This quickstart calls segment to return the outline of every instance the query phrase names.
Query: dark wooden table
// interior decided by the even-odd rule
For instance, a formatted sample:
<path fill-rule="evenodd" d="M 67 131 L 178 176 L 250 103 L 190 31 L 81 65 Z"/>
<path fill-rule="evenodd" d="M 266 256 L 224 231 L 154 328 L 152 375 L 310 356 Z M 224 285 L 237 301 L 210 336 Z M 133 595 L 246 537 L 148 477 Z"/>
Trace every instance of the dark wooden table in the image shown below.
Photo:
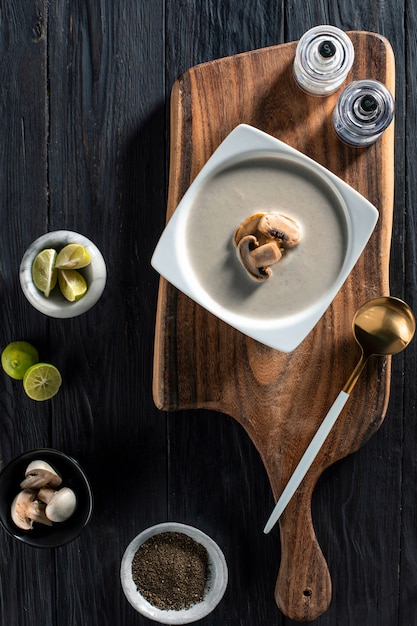
<path fill-rule="evenodd" d="M 38 447 L 54 447 L 76 457 L 89 475 L 94 493 L 94 515 L 88 527 L 76 541 L 55 550 L 40 550 L 23 545 L 1 531 L 0 582 L 0 623 L 9 626 L 127 626 L 151 623 L 131 609 L 122 592 L 119 575 L 121 557 L 129 541 L 145 527 L 170 519 L 197 526 L 214 538 L 223 549 L 229 566 L 229 585 L 222 603 L 201 623 L 207 626 L 278 626 L 296 623 L 280 614 L 273 597 L 280 555 L 278 528 L 267 537 L 261 532 L 274 502 L 262 461 L 245 433 L 233 419 L 207 410 L 164 414 L 155 408 L 152 397 L 153 342 L 158 276 L 150 266 L 150 257 L 165 224 L 169 145 L 169 98 L 172 85 L 181 73 L 200 62 L 297 39 L 310 27 L 325 22 L 350 30 L 376 31 L 388 37 L 396 55 L 395 204 L 391 262 L 391 292 L 417 308 L 415 223 L 417 58 L 416 45 L 417 10 L 406 0 L 369 1 L 267 0 L 202 1 L 122 0 L 48 2 L 44 0 L 5 0 L 0 7 L 0 103 L 2 138 L 0 153 L 0 246 L 1 348 L 11 340 L 26 339 L 37 346 L 43 359 L 57 364 L 65 380 L 58 396 L 38 404 L 25 397 L 20 386 L 3 374 L 0 378 L 0 460 L 3 465 L 22 452 Z M 314 522 L 333 580 L 333 599 L 329 610 L 314 622 L 318 626 L 412 626 L 417 624 L 417 505 L 416 342 L 393 360 L 391 399 L 382 427 L 360 451 L 329 468 L 317 484 L 313 504 Z M 44 232 L 65 227 L 90 237 L 102 251 L 108 266 L 108 281 L 103 297 L 91 311 L 70 321 L 47 318 L 31 307 L 20 290 L 17 270 L 26 247 Z"/>

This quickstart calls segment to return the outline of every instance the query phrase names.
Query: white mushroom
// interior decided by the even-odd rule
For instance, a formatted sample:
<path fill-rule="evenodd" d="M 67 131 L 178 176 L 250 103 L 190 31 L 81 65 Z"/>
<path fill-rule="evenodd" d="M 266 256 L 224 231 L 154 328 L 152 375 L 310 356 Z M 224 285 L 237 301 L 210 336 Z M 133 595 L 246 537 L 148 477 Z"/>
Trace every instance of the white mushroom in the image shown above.
<path fill-rule="evenodd" d="M 62 522 L 66 520 L 74 513 L 77 503 L 76 496 L 73 490 L 67 487 L 63 487 L 57 491 L 47 488 L 42 488 L 38 493 L 38 499 L 46 504 L 45 513 L 48 519 L 52 522 Z"/>
<path fill-rule="evenodd" d="M 301 231 L 297 222 L 291 218 L 278 212 L 270 212 L 266 213 L 255 213 L 248 217 L 239 225 L 234 234 L 234 243 L 237 248 L 240 260 L 250 275 L 260 281 L 268 279 L 272 274 L 270 266 L 280 260 L 286 248 L 291 248 L 299 243 L 301 236 Z"/>
<path fill-rule="evenodd" d="M 264 213 L 255 213 L 250 216 L 243 221 L 236 230 L 234 236 L 234 244 L 237 246 L 242 239 L 248 235 L 255 235 L 257 232 L 259 220 L 266 214 Z"/>
<path fill-rule="evenodd" d="M 285 247 L 291 247 L 295 246 L 300 242 L 301 236 L 300 228 L 297 222 L 293 219 L 283 214 L 279 213 L 270 212 L 263 215 L 259 220 L 257 226 L 259 233 L 270 239 L 274 239 Z"/>
<path fill-rule="evenodd" d="M 257 239 L 254 235 L 249 235 L 241 239 L 237 247 L 240 259 L 243 265 L 250 275 L 258 280 L 265 280 L 270 277 L 271 271 L 269 266 L 277 262 L 281 258 L 282 254 L 275 242 L 270 242 L 260 245 Z"/>
<path fill-rule="evenodd" d="M 46 486 L 55 487 L 59 486 L 62 483 L 62 479 L 52 466 L 46 462 L 41 460 L 36 460 L 31 462 L 26 469 L 25 478 L 20 484 L 22 489 L 39 489 Z"/>
<path fill-rule="evenodd" d="M 253 214 L 247 218 L 239 225 L 234 234 L 234 243 L 237 247 L 239 243 L 245 236 L 254 235 L 261 245 L 274 239 L 280 247 L 291 247 L 295 246 L 300 242 L 301 236 L 301 232 L 300 227 L 296 220 L 288 216 L 278 212 L 271 211 L 264 213 L 257 213 Z"/>
<path fill-rule="evenodd" d="M 11 506 L 11 516 L 14 523 L 20 528 L 24 530 L 29 530 L 33 528 L 33 522 L 37 522 L 51 526 L 52 522 L 45 516 L 45 504 L 37 500 L 37 496 L 36 491 L 28 489 L 24 489 L 15 497 Z"/>

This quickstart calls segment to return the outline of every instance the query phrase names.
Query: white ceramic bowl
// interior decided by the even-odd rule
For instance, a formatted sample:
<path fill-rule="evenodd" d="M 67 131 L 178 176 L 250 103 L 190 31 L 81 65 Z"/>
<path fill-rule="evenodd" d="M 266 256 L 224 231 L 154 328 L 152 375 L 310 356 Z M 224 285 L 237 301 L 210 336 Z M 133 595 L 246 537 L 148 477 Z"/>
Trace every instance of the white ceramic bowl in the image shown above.
<path fill-rule="evenodd" d="M 264 344 L 284 352 L 291 352 L 302 342 L 319 320 L 338 292 L 360 256 L 377 222 L 379 212 L 369 201 L 331 172 L 305 155 L 262 131 L 246 125 L 238 125 L 226 138 L 207 162 L 183 197 L 166 227 L 156 247 L 151 262 L 153 267 L 172 284 L 209 311 L 236 329 Z M 207 214 L 211 209 L 209 201 L 203 210 L 195 199 L 206 184 L 215 181 L 228 170 L 257 159 L 270 159 L 279 172 L 292 167 L 295 181 L 289 192 L 274 194 L 273 201 L 279 206 L 294 205 L 303 181 L 309 178 L 313 193 L 322 193 L 330 209 L 329 216 L 339 221 L 344 234 L 335 277 L 321 292 L 298 309 L 295 303 L 291 312 L 260 311 L 258 316 L 246 313 L 248 298 L 257 298 L 265 285 L 252 280 L 255 285 L 241 289 L 242 279 L 230 271 L 231 263 L 238 263 L 236 253 L 231 243 L 234 230 L 248 215 L 258 212 L 242 202 L 241 219 L 231 225 L 227 202 L 219 215 L 219 240 L 210 251 L 210 259 L 219 258 L 229 273 L 226 280 L 220 271 L 204 286 L 196 269 L 196 257 L 204 245 L 197 245 L 197 252 L 192 252 L 186 236 L 188 225 L 201 217 L 201 232 L 205 233 Z M 325 247 L 318 239 L 314 254 L 314 270 L 307 264 L 312 255 L 303 261 L 313 279 L 314 272 L 320 274 L 329 262 Z M 229 307 L 221 296 L 233 290 L 239 299 L 239 307 Z M 289 294 L 289 300 L 305 292 L 298 282 Z M 304 196 L 304 208 L 309 205 L 308 189 Z M 233 202 L 238 198 L 240 189 L 233 190 Z M 291 252 L 294 264 L 298 248 Z M 311 238 L 312 230 L 304 233 Z M 227 253 L 229 261 L 223 261 Z M 269 307 L 270 300 L 264 299 Z M 321 216 L 325 228 L 325 218 Z"/>
<path fill-rule="evenodd" d="M 34 241 L 29 247 L 22 258 L 19 275 L 21 287 L 26 297 L 35 309 L 50 317 L 59 318 L 69 318 L 77 316 L 89 310 L 100 298 L 104 289 L 107 275 L 105 262 L 101 253 L 94 243 L 81 234 L 67 230 L 60 230 L 46 233 Z M 47 298 L 37 289 L 32 280 L 32 265 L 37 254 L 46 248 L 55 248 L 58 252 L 69 243 L 76 243 L 85 247 L 90 255 L 91 261 L 90 265 L 80 270 L 86 280 L 88 287 L 86 294 L 79 300 L 75 302 L 70 302 L 65 299 L 57 286 Z"/>
<path fill-rule="evenodd" d="M 121 584 L 126 597 L 130 604 L 140 613 L 149 619 L 164 624 L 170 624 L 175 625 L 192 623 L 205 617 L 216 607 L 222 598 L 226 589 L 228 580 L 228 570 L 224 556 L 218 545 L 209 537 L 199 529 L 179 523 L 171 522 L 166 522 L 148 528 L 135 537 L 128 546 L 123 556 L 121 564 Z M 204 600 L 187 609 L 177 610 L 160 610 L 148 602 L 137 589 L 132 577 L 132 564 L 133 558 L 140 546 L 151 537 L 164 532 L 175 532 L 184 533 L 206 548 L 209 559 L 210 577 L 207 591 Z"/>

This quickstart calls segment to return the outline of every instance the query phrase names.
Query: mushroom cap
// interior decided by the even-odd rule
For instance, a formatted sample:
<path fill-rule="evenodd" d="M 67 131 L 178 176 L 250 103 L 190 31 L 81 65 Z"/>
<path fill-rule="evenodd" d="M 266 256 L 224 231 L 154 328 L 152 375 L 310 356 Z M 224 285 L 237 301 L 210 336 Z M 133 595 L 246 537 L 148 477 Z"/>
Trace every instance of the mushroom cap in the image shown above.
<path fill-rule="evenodd" d="M 259 220 L 257 227 L 260 234 L 266 237 L 278 240 L 286 247 L 291 247 L 295 246 L 300 242 L 301 236 L 301 231 L 298 223 L 292 218 L 281 213 L 275 212 L 265 213 Z"/>
<path fill-rule="evenodd" d="M 59 486 L 62 482 L 62 479 L 52 466 L 47 462 L 40 460 L 36 460 L 31 462 L 26 469 L 25 478 L 20 484 L 22 489 L 38 489 L 46 486 L 55 487 Z"/>
<path fill-rule="evenodd" d="M 53 522 L 61 522 L 65 521 L 74 513 L 77 502 L 76 496 L 73 490 L 67 487 L 57 490 L 50 499 L 46 507 L 45 512 L 47 518 Z"/>
<path fill-rule="evenodd" d="M 253 214 L 244 220 L 238 227 L 235 232 L 234 237 L 234 244 L 237 246 L 242 239 L 248 235 L 252 235 L 256 234 L 258 228 L 258 224 L 260 220 L 266 213 L 261 212 Z"/>
<path fill-rule="evenodd" d="M 51 521 L 45 516 L 45 504 L 36 500 L 37 495 L 36 491 L 28 489 L 24 489 L 17 494 L 12 503 L 11 508 L 11 516 L 14 523 L 20 528 L 24 530 L 31 530 L 33 527 L 33 522 L 37 522 L 48 525 L 52 525 Z"/>

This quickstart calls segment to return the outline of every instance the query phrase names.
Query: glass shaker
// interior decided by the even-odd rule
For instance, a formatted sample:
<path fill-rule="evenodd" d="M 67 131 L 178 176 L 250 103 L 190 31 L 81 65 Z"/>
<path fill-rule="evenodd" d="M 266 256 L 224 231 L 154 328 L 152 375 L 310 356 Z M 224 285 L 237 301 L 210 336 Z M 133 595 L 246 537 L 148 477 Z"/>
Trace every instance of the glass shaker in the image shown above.
<path fill-rule="evenodd" d="M 353 81 L 341 93 L 333 113 L 333 126 L 339 137 L 346 143 L 353 146 L 360 147 L 371 145 L 380 137 L 390 124 L 394 116 L 394 98 L 386 86 L 380 82 L 372 79 Z"/>
<path fill-rule="evenodd" d="M 316 96 L 324 96 L 332 93 L 337 90 L 344 81 L 353 64 L 354 56 L 353 44 L 345 32 L 331 25 L 321 25 L 308 30 L 300 39 L 297 46 L 293 67 L 294 78 L 300 87 L 305 91 Z"/>

